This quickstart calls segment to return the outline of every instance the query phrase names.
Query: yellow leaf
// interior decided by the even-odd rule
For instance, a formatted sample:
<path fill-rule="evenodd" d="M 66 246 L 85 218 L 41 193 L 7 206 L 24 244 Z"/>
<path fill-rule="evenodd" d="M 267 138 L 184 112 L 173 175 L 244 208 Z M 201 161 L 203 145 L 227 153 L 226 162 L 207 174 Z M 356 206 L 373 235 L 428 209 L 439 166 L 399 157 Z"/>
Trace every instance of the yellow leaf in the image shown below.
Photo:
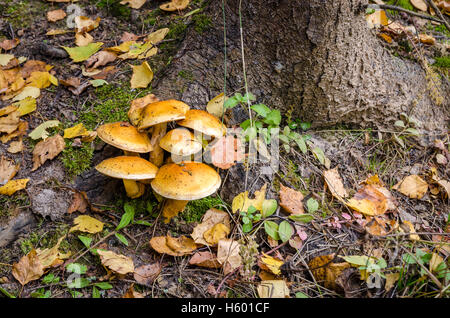
<path fill-rule="evenodd" d="M 14 180 L 11 180 L 1 187 L 0 188 L 0 194 L 6 195 L 10 196 L 16 192 L 25 188 L 27 184 L 27 182 L 31 179 L 18 179 Z"/>
<path fill-rule="evenodd" d="M 265 264 L 272 273 L 276 275 L 280 275 L 281 273 L 280 267 L 284 264 L 284 262 L 273 257 L 267 255 L 263 253 L 263 256 L 261 257 L 261 261 Z"/>
<path fill-rule="evenodd" d="M 153 237 L 150 241 L 151 247 L 159 253 L 163 254 L 167 254 L 173 256 L 182 256 L 190 254 L 198 247 L 193 240 L 184 236 L 182 236 L 175 238 L 168 236 L 162 236 L 160 237 Z"/>
<path fill-rule="evenodd" d="M 69 232 L 78 231 L 90 233 L 94 234 L 102 231 L 104 223 L 98 220 L 87 215 L 82 215 L 74 219 L 74 222 L 75 226 L 71 228 Z"/>
<path fill-rule="evenodd" d="M 169 32 L 169 28 L 163 28 L 153 32 L 147 36 L 146 40 L 152 44 L 155 45 L 162 41 L 168 33 Z"/>
<path fill-rule="evenodd" d="M 58 83 L 56 78 L 48 72 L 34 71 L 36 72 L 32 72 L 30 76 L 27 80 L 27 85 L 36 87 L 40 89 L 49 87 L 52 83 L 55 85 L 59 84 Z"/>
<path fill-rule="evenodd" d="M 130 7 L 134 9 L 138 9 L 142 7 L 145 4 L 146 0 L 124 0 L 119 3 L 121 4 L 129 4 L 129 8 Z"/>
<path fill-rule="evenodd" d="M 428 189 L 428 184 L 421 178 L 417 175 L 411 175 L 406 177 L 401 181 L 395 185 L 394 185 L 393 189 L 394 189 L 411 198 L 415 198 L 420 199 L 425 195 Z"/>
<path fill-rule="evenodd" d="M 189 4 L 190 0 L 172 0 L 172 1 L 161 5 L 160 8 L 161 10 L 168 11 L 173 11 L 182 10 L 186 8 Z"/>
<path fill-rule="evenodd" d="M 65 34 L 70 32 L 72 31 L 60 29 L 51 29 L 47 31 L 46 35 L 50 36 L 57 35 Z"/>
<path fill-rule="evenodd" d="M 226 97 L 223 92 L 209 101 L 206 108 L 209 113 L 220 119 L 223 114 L 224 110 L 223 107 Z"/>
<path fill-rule="evenodd" d="M 123 255 L 117 254 L 111 251 L 109 251 L 98 249 L 97 251 L 100 257 L 102 264 L 107 267 L 114 272 L 123 275 L 134 272 L 134 264 L 132 259 Z"/>
<path fill-rule="evenodd" d="M 210 245 L 214 245 L 218 243 L 221 239 L 225 239 L 230 232 L 230 228 L 225 225 L 221 223 L 218 223 L 204 233 L 203 236 L 206 242 Z"/>
<path fill-rule="evenodd" d="M 89 57 L 97 52 L 103 44 L 102 42 L 94 42 L 96 43 L 91 43 L 85 46 L 69 47 L 62 46 L 67 52 L 71 58 L 74 62 L 79 62 L 87 60 Z"/>
<path fill-rule="evenodd" d="M 14 55 L 8 54 L 0 54 L 0 66 L 6 66 L 14 57 Z"/>
<path fill-rule="evenodd" d="M 14 101 L 19 101 L 24 99 L 28 97 L 37 98 L 40 96 L 40 89 L 36 87 L 31 86 L 27 86 L 17 95 L 11 100 Z"/>
<path fill-rule="evenodd" d="M 82 123 L 81 123 L 69 128 L 65 129 L 63 138 L 65 138 L 69 139 L 81 136 L 87 136 L 89 133 Z"/>
<path fill-rule="evenodd" d="M 388 20 L 386 14 L 384 10 L 379 10 L 371 14 L 366 17 L 366 20 L 368 24 L 369 28 L 384 26 L 388 25 Z"/>
<path fill-rule="evenodd" d="M 241 193 L 234 198 L 232 204 L 232 210 L 235 214 L 238 210 L 243 211 L 247 211 L 250 206 L 253 206 L 256 210 L 261 211 L 262 211 L 262 206 L 265 199 L 265 195 L 267 186 L 267 184 L 264 184 L 262 188 L 258 191 L 255 191 L 255 199 L 249 199 L 248 196 L 248 191 Z"/>
<path fill-rule="evenodd" d="M 257 288 L 258 294 L 260 298 L 289 298 L 289 294 L 290 292 L 288 287 L 285 281 L 283 280 L 265 280 L 261 282 Z"/>
<path fill-rule="evenodd" d="M 209 243 L 205 240 L 204 236 L 206 232 L 213 228 L 215 225 L 220 223 L 225 225 L 228 228 L 230 228 L 230 219 L 229 214 L 225 212 L 214 208 L 210 208 L 204 215 L 201 223 L 196 226 L 193 230 L 191 236 L 197 244 L 209 245 Z"/>
<path fill-rule="evenodd" d="M 371 216 L 384 214 L 387 210 L 388 206 L 387 200 L 383 193 L 379 191 L 374 187 L 370 185 L 366 185 L 365 187 L 361 189 L 349 200 L 345 204 L 356 211 Z"/>
<path fill-rule="evenodd" d="M 13 104 L 14 105 L 18 107 L 18 110 L 20 114 L 20 116 L 23 116 L 32 112 L 36 110 L 36 99 L 32 97 L 28 97 L 26 98 Z"/>
<path fill-rule="evenodd" d="M 153 72 L 147 62 L 144 62 L 140 65 L 136 66 L 132 66 L 133 70 L 133 74 L 131 80 L 131 88 L 146 88 L 153 78 Z"/>
<path fill-rule="evenodd" d="M 329 190 L 334 197 L 341 201 L 342 201 L 342 199 L 348 196 L 348 192 L 347 191 L 344 187 L 342 180 L 336 167 L 335 169 L 330 169 L 323 172 L 324 178 Z"/>
<path fill-rule="evenodd" d="M 400 278 L 400 274 L 398 273 L 389 273 L 384 275 L 386 276 L 385 290 L 388 291 L 391 289 L 398 280 Z"/>
<path fill-rule="evenodd" d="M 432 256 L 430 260 L 429 267 L 429 268 L 431 272 L 435 272 L 438 270 L 438 266 L 443 262 L 444 262 L 444 258 L 438 254 L 436 253 L 432 253 Z"/>

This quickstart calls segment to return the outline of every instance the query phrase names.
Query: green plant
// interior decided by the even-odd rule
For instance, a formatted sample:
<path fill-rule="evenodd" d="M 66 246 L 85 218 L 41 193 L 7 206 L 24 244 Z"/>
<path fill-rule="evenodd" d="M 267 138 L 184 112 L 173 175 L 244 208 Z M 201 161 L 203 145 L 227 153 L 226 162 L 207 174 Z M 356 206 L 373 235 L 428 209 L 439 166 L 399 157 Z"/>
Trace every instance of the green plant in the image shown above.
<path fill-rule="evenodd" d="M 242 218 L 243 225 L 242 229 L 244 233 L 247 233 L 251 231 L 253 227 L 253 223 L 256 222 L 260 221 L 262 217 L 261 213 L 256 213 L 257 211 L 255 207 L 254 206 L 250 206 L 247 211 L 241 211 L 240 214 Z"/>
<path fill-rule="evenodd" d="M 419 137 L 420 135 L 419 131 L 415 128 L 413 128 L 418 126 L 418 122 L 414 119 L 410 117 L 407 114 L 403 113 L 400 115 L 404 118 L 401 120 L 397 120 L 394 124 L 395 128 L 399 131 L 395 133 L 393 133 L 393 137 L 395 141 L 401 145 L 402 147 L 406 147 L 404 142 L 406 138 L 411 137 Z"/>

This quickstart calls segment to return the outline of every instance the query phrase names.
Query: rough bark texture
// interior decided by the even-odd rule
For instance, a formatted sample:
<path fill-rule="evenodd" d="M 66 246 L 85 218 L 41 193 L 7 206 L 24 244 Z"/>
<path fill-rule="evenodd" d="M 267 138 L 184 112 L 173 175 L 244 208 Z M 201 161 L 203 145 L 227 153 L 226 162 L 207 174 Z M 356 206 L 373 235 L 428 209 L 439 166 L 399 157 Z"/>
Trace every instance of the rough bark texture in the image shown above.
<path fill-rule="evenodd" d="M 394 57 L 382 46 L 373 31 L 369 30 L 366 25 L 363 6 L 368 0 L 247 0 L 242 3 L 243 26 L 249 90 L 257 96 L 258 100 L 286 112 L 292 110 L 295 117 L 313 121 L 314 126 L 328 126 L 340 123 L 353 124 L 360 126 L 387 126 L 398 120 L 402 112 L 416 118 L 425 129 L 443 128 L 449 114 L 448 100 L 441 106 L 434 105 L 429 95 L 425 73 L 419 64 Z M 205 12 L 212 18 L 213 27 L 201 35 L 192 30 L 187 34 L 180 50 L 160 81 L 156 83 L 155 94 L 160 98 L 178 98 L 197 108 L 204 108 L 209 99 L 223 91 L 223 79 L 224 73 L 222 1 L 212 1 Z M 238 8 L 239 0 L 226 0 L 226 13 L 228 52 L 228 75 L 227 82 L 228 92 L 241 91 L 244 85 L 241 57 Z M 194 79 L 186 80 L 178 75 L 180 71 L 191 71 Z M 245 117 L 245 112 L 234 111 L 235 122 L 241 122 Z M 450 92 L 446 86 L 442 92 L 444 98 Z"/>

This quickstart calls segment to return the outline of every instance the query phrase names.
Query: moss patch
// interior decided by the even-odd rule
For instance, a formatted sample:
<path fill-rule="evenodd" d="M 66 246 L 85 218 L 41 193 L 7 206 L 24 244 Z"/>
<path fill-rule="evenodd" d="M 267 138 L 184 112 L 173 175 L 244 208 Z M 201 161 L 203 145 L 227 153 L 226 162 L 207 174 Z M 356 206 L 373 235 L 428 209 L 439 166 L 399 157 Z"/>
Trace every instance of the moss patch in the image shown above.
<path fill-rule="evenodd" d="M 106 10 L 107 12 L 108 13 L 115 17 L 126 19 L 128 19 L 131 15 L 131 10 L 128 6 L 120 4 L 121 0 L 101 0 L 97 2 L 96 3 L 97 8 Z"/>
<path fill-rule="evenodd" d="M 216 208 L 224 204 L 222 200 L 217 197 L 208 197 L 198 200 L 190 201 L 187 205 L 183 213 L 180 214 L 179 217 L 185 220 L 187 223 L 198 222 L 200 221 L 202 217 L 208 209 L 216 207 Z"/>
<path fill-rule="evenodd" d="M 207 30 L 211 25 L 212 24 L 211 20 L 207 15 L 203 14 L 198 14 L 193 17 L 192 20 L 194 24 L 194 28 L 197 33 L 201 34 Z"/>
<path fill-rule="evenodd" d="M 0 11 L 7 22 L 11 23 L 12 26 L 17 29 L 22 28 L 26 28 L 30 26 L 35 20 L 37 16 L 39 16 L 44 12 L 48 10 L 48 6 L 47 3 L 39 1 L 9 1 L 7 0 L 6 3 L 0 3 Z"/>
<path fill-rule="evenodd" d="M 61 155 L 61 160 L 65 167 L 70 177 L 72 178 L 82 173 L 87 170 L 91 167 L 91 162 L 93 155 L 93 148 L 90 143 L 83 143 L 81 147 L 75 147 L 71 146 L 73 140 L 66 140 L 66 146 Z"/>
<path fill-rule="evenodd" d="M 435 59 L 435 63 L 433 65 L 434 67 L 445 68 L 450 68 L 450 57 L 448 56 L 445 56 L 441 57 L 436 57 Z"/>

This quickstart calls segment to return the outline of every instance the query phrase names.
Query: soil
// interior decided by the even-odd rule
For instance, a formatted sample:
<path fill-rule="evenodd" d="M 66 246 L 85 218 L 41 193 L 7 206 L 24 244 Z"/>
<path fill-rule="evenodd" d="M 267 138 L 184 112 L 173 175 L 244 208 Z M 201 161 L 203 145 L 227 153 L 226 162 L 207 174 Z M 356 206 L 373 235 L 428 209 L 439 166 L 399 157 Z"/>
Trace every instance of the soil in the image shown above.
<path fill-rule="evenodd" d="M 95 208 L 88 210 L 88 214 L 106 223 L 105 231 L 91 236 L 95 243 L 114 230 L 123 215 L 123 204 L 129 201 L 125 196 L 122 182 L 101 175 L 93 167 L 104 159 L 120 154 L 119 150 L 98 141 L 92 143 L 93 154 L 87 169 L 75 176 L 71 175 L 60 157 L 47 162 L 32 173 L 32 150 L 35 144 L 30 138 L 24 138 L 25 151 L 14 155 L 7 152 L 8 145 L 0 144 L 0 154 L 13 159 L 21 165 L 16 178 L 30 178 L 24 198 L 14 195 L 0 210 L 0 279 L 0 287 L 20 297 L 30 297 L 43 288 L 52 292 L 52 297 L 92 297 L 92 287 L 76 290 L 79 295 L 59 284 L 44 285 L 40 280 L 32 281 L 22 289 L 11 273 L 11 267 L 3 264 L 13 264 L 33 248 L 47 248 L 53 246 L 61 236 L 68 235 L 63 250 L 77 256 L 85 248 L 76 235 L 68 232 L 79 212 L 67 213 L 74 191 L 84 191 Z M 77 2 L 88 17 L 101 17 L 100 27 L 90 32 L 96 41 L 102 41 L 105 47 L 118 45 L 123 32 L 144 35 L 163 27 L 169 27 L 174 34 L 162 42 L 158 55 L 148 60 L 156 76 L 151 88 L 161 98 L 177 98 L 196 108 L 204 108 L 207 102 L 222 90 L 223 82 L 213 82 L 212 73 L 200 71 L 206 66 L 218 74 L 222 69 L 222 37 L 207 27 L 201 31 L 193 15 L 180 21 L 178 13 L 169 14 L 156 10 L 161 1 L 149 1 L 139 10 L 125 9 L 115 1 L 81 1 Z M 112 235 L 100 247 L 131 257 L 136 267 L 157 262 L 162 265 L 162 272 L 151 286 L 138 285 L 131 277 L 110 277 L 96 255 L 88 253 L 76 261 L 88 266 L 87 276 L 110 282 L 114 288 L 101 292 L 103 297 L 122 297 L 131 285 L 148 297 L 215 297 L 214 291 L 220 286 L 219 297 L 255 297 L 255 286 L 236 274 L 226 278 L 221 270 L 212 270 L 188 265 L 189 257 L 163 257 L 151 249 L 148 242 L 152 237 L 169 234 L 189 236 L 196 223 L 187 221 L 183 214 L 166 224 L 161 221 L 159 203 L 147 187 L 146 194 L 135 203 L 137 218 L 149 221 L 153 226 L 133 225 L 122 231 L 130 245 L 125 245 Z M 308 130 L 312 143 L 322 149 L 331 162 L 331 167 L 338 167 L 346 188 L 355 189 L 371 174 L 378 174 L 386 185 L 392 186 L 409 174 L 429 175 L 434 166 L 442 179 L 450 179 L 449 165 L 436 164 L 437 149 L 433 147 L 433 139 L 449 140 L 446 133 L 432 137 L 406 140 L 406 147 L 398 145 L 389 130 L 351 129 L 331 125 L 330 128 Z M 0 39 L 18 36 L 20 44 L 12 51 L 14 55 L 51 64 L 57 78 L 82 77 L 80 65 L 73 62 L 59 50 L 59 46 L 75 46 L 73 33 L 51 37 L 44 35 L 50 28 L 65 28 L 65 20 L 54 23 L 47 22 L 45 12 L 68 5 L 41 1 L 0 0 Z M 280 155 L 279 171 L 272 175 L 262 174 L 258 165 L 247 171 L 241 163 L 221 173 L 223 184 L 217 194 L 228 206 L 237 194 L 247 189 L 252 193 L 268 183 L 268 198 L 277 198 L 280 183 L 304 192 L 305 200 L 313 198 L 326 203 L 321 224 L 336 216 L 335 209 L 342 209 L 325 191 L 321 172 L 325 169 L 311 153 L 305 154 L 293 149 Z M 292 283 L 290 287 L 292 294 L 302 292 L 312 297 L 320 295 L 304 264 L 315 256 L 333 253 L 339 250 L 347 255 L 369 253 L 374 249 L 383 249 L 389 241 L 375 238 L 350 226 L 320 228 L 313 222 L 302 226 L 308 237 L 299 252 L 287 245 L 279 249 L 285 261 L 283 277 Z M 92 104 L 94 109 L 100 105 L 98 88 L 89 87 L 77 97 L 60 84 L 41 91 L 37 111 L 27 116 L 29 132 L 46 120 L 59 120 L 65 128 L 78 123 L 80 113 L 87 111 L 85 105 Z M 418 232 L 443 232 L 449 208 L 448 196 L 441 192 L 436 195 L 427 194 L 422 200 L 412 200 L 396 192 L 399 209 L 392 218 L 412 220 Z M 139 62 L 129 60 L 116 64 L 117 72 L 106 79 L 111 88 L 127 95 L 128 103 L 118 106 L 126 113 L 132 99 L 144 96 L 151 90 L 130 90 L 131 65 Z M 228 35 L 235 38 L 230 47 L 230 86 L 236 90 L 244 84 L 239 72 L 240 54 L 235 26 Z M 218 23 L 221 13 L 208 6 L 211 1 L 193 1 L 190 9 L 183 14 L 201 7 L 214 23 Z M 185 53 L 201 35 L 212 50 L 201 57 Z M 227 114 L 227 125 L 236 125 L 247 119 L 245 110 L 237 108 Z M 396 291 L 375 291 L 366 286 L 357 295 L 364 297 L 391 297 Z M 354 272 L 349 270 L 343 294 L 351 298 L 352 290 L 361 287 L 353 280 Z M 273 249 L 261 230 L 256 238 L 261 250 L 266 252 Z M 61 265 L 48 271 L 65 280 L 69 275 Z M 263 88 L 256 88 L 252 90 L 258 98 L 271 94 Z M 384 256 L 394 264 L 399 260 L 386 248 Z M 335 297 L 339 293 L 322 289 L 322 296 Z M 239 239 L 239 233 L 236 226 L 230 236 Z M 97 118 L 93 129 L 104 123 L 102 118 Z M 146 208 L 150 202 L 154 204 L 154 209 L 150 214 Z M 0 101 L 0 108 L 9 105 L 7 101 Z M 114 3 L 101 8 L 98 3 Z M 431 235 L 423 235 L 424 240 L 432 240 Z M 191 74 L 179 73 L 194 68 Z M 205 62 L 205 55 L 215 57 Z M 286 217 L 280 210 L 277 215 L 281 218 Z M 242 180 L 249 179 L 247 186 Z"/>

